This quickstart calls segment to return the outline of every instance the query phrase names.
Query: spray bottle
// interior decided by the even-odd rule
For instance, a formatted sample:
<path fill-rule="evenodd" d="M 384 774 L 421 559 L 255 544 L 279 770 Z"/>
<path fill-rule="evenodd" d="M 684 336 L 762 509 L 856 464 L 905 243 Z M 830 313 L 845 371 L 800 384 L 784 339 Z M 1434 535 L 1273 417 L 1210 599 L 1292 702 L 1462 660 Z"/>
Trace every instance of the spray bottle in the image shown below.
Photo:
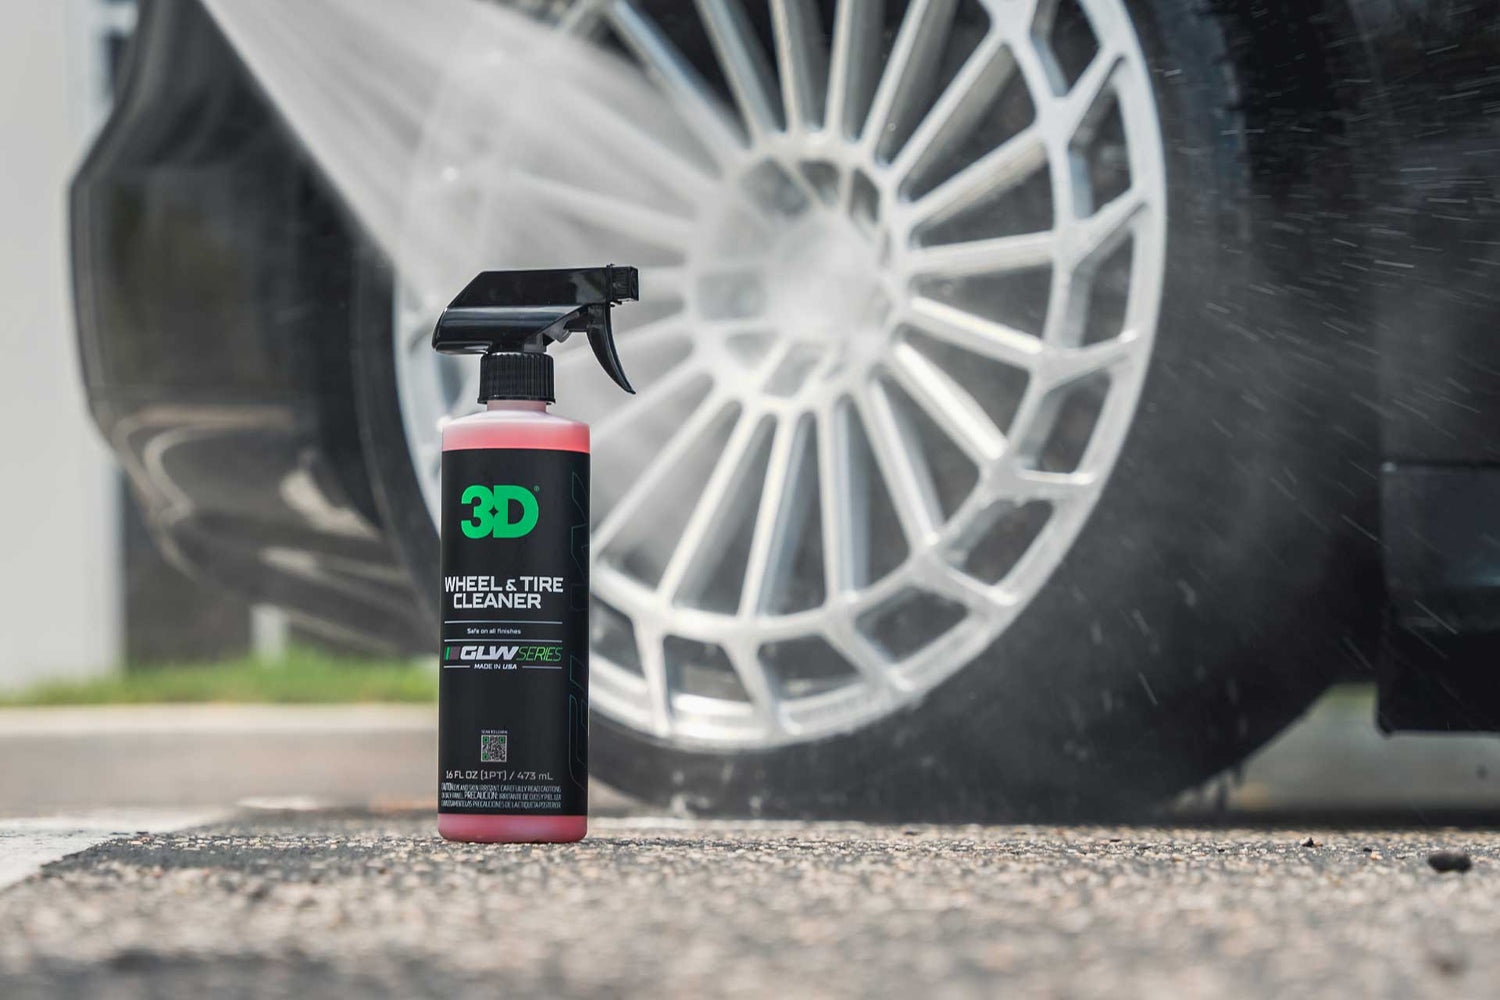
<path fill-rule="evenodd" d="M 638 273 L 633 267 L 482 272 L 452 301 L 435 326 L 432 346 L 442 353 L 481 355 L 479 401 L 486 410 L 451 422 L 443 430 L 441 505 L 441 604 L 438 832 L 447 839 L 488 842 L 571 842 L 586 834 L 589 628 L 589 429 L 585 424 L 552 415 L 553 364 L 546 347 L 583 331 L 598 362 L 624 391 L 634 392 L 622 370 L 611 332 L 610 307 L 638 297 Z"/>

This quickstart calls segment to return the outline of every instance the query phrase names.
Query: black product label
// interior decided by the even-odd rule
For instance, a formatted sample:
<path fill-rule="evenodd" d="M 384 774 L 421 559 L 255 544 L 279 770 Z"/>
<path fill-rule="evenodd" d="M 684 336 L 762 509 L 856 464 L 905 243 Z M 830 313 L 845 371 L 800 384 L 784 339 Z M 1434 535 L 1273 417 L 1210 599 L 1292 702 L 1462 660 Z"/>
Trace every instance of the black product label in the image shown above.
<path fill-rule="evenodd" d="M 440 655 L 439 810 L 446 813 L 585 815 L 587 809 L 589 456 L 580 452 L 518 449 L 452 450 L 443 454 L 441 503 L 442 625 Z"/>

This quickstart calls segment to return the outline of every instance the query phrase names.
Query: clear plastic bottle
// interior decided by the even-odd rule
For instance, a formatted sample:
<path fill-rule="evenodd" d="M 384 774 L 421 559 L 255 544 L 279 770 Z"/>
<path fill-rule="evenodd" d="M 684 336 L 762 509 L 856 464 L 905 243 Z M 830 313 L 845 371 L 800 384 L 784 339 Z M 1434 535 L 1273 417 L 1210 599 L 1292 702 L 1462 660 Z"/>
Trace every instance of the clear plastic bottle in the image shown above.
<path fill-rule="evenodd" d="M 485 842 L 573 842 L 587 835 L 589 600 L 589 430 L 586 424 L 550 414 L 554 369 L 546 348 L 576 332 L 586 333 L 596 359 L 624 391 L 633 391 L 620 366 L 609 322 L 610 306 L 639 297 L 636 269 L 609 267 L 568 270 L 483 272 L 446 309 L 434 330 L 433 347 L 444 353 L 480 356 L 479 400 L 487 409 L 444 426 L 442 452 L 438 831 L 446 839 Z"/>
<path fill-rule="evenodd" d="M 589 425 L 549 413 L 547 402 L 527 400 L 491 400 L 485 411 L 451 421 L 444 429 L 442 439 L 443 452 L 471 449 L 528 449 L 590 453 Z M 445 813 L 439 810 L 438 831 L 445 839 L 475 842 L 575 842 L 587 835 L 587 815 L 570 816 Z"/>

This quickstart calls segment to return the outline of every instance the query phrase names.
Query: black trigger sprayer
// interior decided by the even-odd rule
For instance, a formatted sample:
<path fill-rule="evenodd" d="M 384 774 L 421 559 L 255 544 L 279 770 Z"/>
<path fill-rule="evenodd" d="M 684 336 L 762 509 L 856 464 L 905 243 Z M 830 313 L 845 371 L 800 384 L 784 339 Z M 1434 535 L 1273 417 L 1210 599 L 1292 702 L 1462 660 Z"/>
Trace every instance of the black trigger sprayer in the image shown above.
<path fill-rule="evenodd" d="M 554 401 L 552 363 L 545 351 L 551 342 L 563 342 L 573 333 L 584 332 L 599 364 L 624 391 L 634 392 L 621 366 L 611 329 L 611 306 L 639 298 L 637 268 L 609 266 L 594 268 L 481 272 L 454 298 L 437 322 L 431 344 L 442 354 L 482 354 L 479 403 L 495 399 L 525 399 Z"/>

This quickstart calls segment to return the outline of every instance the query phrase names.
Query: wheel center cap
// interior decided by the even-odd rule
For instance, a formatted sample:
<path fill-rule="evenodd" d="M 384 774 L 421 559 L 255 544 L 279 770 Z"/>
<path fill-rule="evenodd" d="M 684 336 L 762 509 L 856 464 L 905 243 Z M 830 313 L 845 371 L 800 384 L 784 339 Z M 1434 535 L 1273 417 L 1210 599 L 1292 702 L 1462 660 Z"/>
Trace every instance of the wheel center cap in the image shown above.
<path fill-rule="evenodd" d="M 770 312 L 779 327 L 798 340 L 840 349 L 856 340 L 869 340 L 884 324 L 890 308 L 875 247 L 867 237 L 848 222 L 827 216 L 816 216 L 789 229 L 774 245 L 768 269 Z"/>

